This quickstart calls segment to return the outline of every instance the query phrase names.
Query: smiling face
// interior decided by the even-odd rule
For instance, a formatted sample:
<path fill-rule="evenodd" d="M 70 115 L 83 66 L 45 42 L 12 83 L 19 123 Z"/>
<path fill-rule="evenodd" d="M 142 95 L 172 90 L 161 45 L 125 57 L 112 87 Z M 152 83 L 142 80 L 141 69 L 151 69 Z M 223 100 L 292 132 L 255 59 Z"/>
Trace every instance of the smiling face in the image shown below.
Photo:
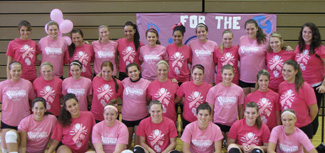
<path fill-rule="evenodd" d="M 182 33 L 179 31 L 175 31 L 173 34 L 173 42 L 176 43 L 174 44 L 178 46 L 182 44 L 182 41 L 184 37 Z"/>
<path fill-rule="evenodd" d="M 222 82 L 225 84 L 231 84 L 234 77 L 234 73 L 233 70 L 229 69 L 224 69 L 221 75 L 222 75 Z"/>
<path fill-rule="evenodd" d="M 49 65 L 43 65 L 41 68 L 41 73 L 45 80 L 48 81 L 52 80 L 53 78 L 53 68 Z"/>
<path fill-rule="evenodd" d="M 281 115 L 281 120 L 283 125 L 285 129 L 293 129 L 295 127 L 296 117 L 293 115 L 288 113 L 284 113 L 286 114 Z"/>
<path fill-rule="evenodd" d="M 159 80 L 163 80 L 167 79 L 168 69 L 168 67 L 164 64 L 160 64 L 157 66 L 157 70 L 158 78 Z"/>
<path fill-rule="evenodd" d="M 211 115 L 207 109 L 201 109 L 197 114 L 197 118 L 199 126 L 200 125 L 207 125 L 210 121 Z"/>
<path fill-rule="evenodd" d="M 232 45 L 233 39 L 233 35 L 230 33 L 224 33 L 223 36 L 223 43 L 225 48 L 230 48 Z"/>
<path fill-rule="evenodd" d="M 152 32 L 148 32 L 146 37 L 148 42 L 148 45 L 151 46 L 155 46 L 158 39 L 158 35 L 157 37 L 156 33 Z"/>
<path fill-rule="evenodd" d="M 134 36 L 135 32 L 135 28 L 134 30 L 133 27 L 129 25 L 124 27 L 124 32 L 125 38 L 129 41 L 133 41 Z"/>
<path fill-rule="evenodd" d="M 19 81 L 20 77 L 21 79 L 22 70 L 22 66 L 18 63 L 14 63 L 10 65 L 10 68 L 9 72 L 11 77 L 11 80 L 15 82 L 18 81 Z"/>
<path fill-rule="evenodd" d="M 312 32 L 312 31 L 309 27 L 305 26 L 302 31 L 302 37 L 307 45 L 311 44 L 313 35 Z"/>
<path fill-rule="evenodd" d="M 31 30 L 28 30 L 28 27 L 25 26 L 21 26 L 20 30 L 19 28 L 20 39 L 25 40 L 29 39 L 29 37 L 31 34 Z"/>
<path fill-rule="evenodd" d="M 156 104 L 154 104 L 150 106 L 149 112 L 153 123 L 160 123 L 162 120 L 162 115 L 163 111 L 162 109 L 162 105 Z"/>
<path fill-rule="evenodd" d="M 257 117 L 259 116 L 259 113 L 256 108 L 252 107 L 246 107 L 244 114 L 246 119 L 246 124 L 249 125 L 255 125 Z"/>
<path fill-rule="evenodd" d="M 82 46 L 83 42 L 83 38 L 80 33 L 72 33 L 71 39 L 72 37 L 72 42 L 74 43 L 76 47 L 78 47 Z"/>
<path fill-rule="evenodd" d="M 104 110 L 104 114 L 102 115 L 104 115 L 104 119 L 108 126 L 109 125 L 114 125 L 117 117 L 118 115 L 118 114 L 114 109 L 110 108 Z"/>
<path fill-rule="evenodd" d="M 139 79 L 140 77 L 140 71 L 136 66 L 132 66 L 128 68 L 128 77 L 133 81 L 135 81 Z"/>
<path fill-rule="evenodd" d="M 284 64 L 283 66 L 282 73 L 284 80 L 288 81 L 289 83 L 293 83 L 295 80 L 295 76 L 298 72 L 298 70 L 294 70 L 294 67 L 292 65 Z"/>
<path fill-rule="evenodd" d="M 198 68 L 194 68 L 193 73 L 192 71 L 192 76 L 194 84 L 198 85 L 202 83 L 202 80 L 204 76 L 204 74 L 203 70 L 202 70 Z"/>
<path fill-rule="evenodd" d="M 101 72 L 103 79 L 107 81 L 111 80 L 113 75 L 113 70 L 108 66 L 104 66 L 106 67 L 102 67 Z"/>
<path fill-rule="evenodd" d="M 65 109 L 71 114 L 72 118 L 76 118 L 79 117 L 80 113 L 79 109 L 79 105 L 77 101 L 75 99 L 71 98 L 72 99 L 68 99 L 65 103 L 66 105 Z"/>
<path fill-rule="evenodd" d="M 246 33 L 250 39 L 255 39 L 256 37 L 256 32 L 257 34 L 258 29 L 255 25 L 254 23 L 247 23 L 246 28 L 245 26 Z"/>
<path fill-rule="evenodd" d="M 70 68 L 70 72 L 73 78 L 75 79 L 79 79 L 81 75 L 81 68 L 77 65 L 71 65 Z"/>
<path fill-rule="evenodd" d="M 275 52 L 280 52 L 281 50 L 281 45 L 282 47 L 281 40 L 279 38 L 275 37 L 271 37 L 270 40 L 270 46 L 274 53 Z"/>
<path fill-rule="evenodd" d="M 33 107 L 32 109 L 33 115 L 34 120 L 39 121 L 41 121 L 43 119 L 44 115 L 44 114 L 46 111 L 46 109 L 43 103 L 41 102 L 36 102 Z"/>
<path fill-rule="evenodd" d="M 258 84 L 259 88 L 258 90 L 263 92 L 268 91 L 269 80 L 268 76 L 264 75 L 261 75 L 258 80 Z"/>
<path fill-rule="evenodd" d="M 208 32 L 207 32 L 205 27 L 197 27 L 196 32 L 196 34 L 199 40 L 202 41 L 206 41 L 207 40 L 207 36 Z"/>
<path fill-rule="evenodd" d="M 105 41 L 109 40 L 109 32 L 107 28 L 105 27 L 99 29 L 99 33 L 101 40 L 101 41 Z"/>
<path fill-rule="evenodd" d="M 49 26 L 48 27 L 47 31 L 48 33 L 50 38 L 52 39 L 56 39 L 58 34 L 59 30 L 57 26 L 58 25 L 51 25 Z"/>

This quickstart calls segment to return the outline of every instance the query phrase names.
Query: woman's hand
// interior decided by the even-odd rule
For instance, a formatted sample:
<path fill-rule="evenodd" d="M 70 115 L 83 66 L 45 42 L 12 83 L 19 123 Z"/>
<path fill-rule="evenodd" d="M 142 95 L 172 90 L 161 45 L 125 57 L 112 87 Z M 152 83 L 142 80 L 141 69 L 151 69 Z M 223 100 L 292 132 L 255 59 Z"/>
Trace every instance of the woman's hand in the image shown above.
<path fill-rule="evenodd" d="M 325 85 L 322 84 L 322 85 L 316 88 L 316 89 L 318 92 L 319 93 L 325 93 Z"/>
<path fill-rule="evenodd" d="M 174 78 L 170 80 L 174 83 L 178 83 L 178 81 Z"/>
<path fill-rule="evenodd" d="M 293 51 L 293 48 L 291 46 L 287 46 L 286 49 L 286 51 Z"/>

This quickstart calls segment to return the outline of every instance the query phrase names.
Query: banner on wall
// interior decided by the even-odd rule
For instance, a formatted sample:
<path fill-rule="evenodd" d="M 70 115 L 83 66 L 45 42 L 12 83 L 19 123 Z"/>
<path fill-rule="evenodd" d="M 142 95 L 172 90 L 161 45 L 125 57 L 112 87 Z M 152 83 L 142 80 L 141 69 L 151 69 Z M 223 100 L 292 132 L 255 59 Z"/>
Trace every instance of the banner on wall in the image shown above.
<path fill-rule="evenodd" d="M 195 28 L 198 23 L 205 23 L 208 27 L 208 39 L 212 40 L 221 45 L 222 39 L 222 32 L 227 29 L 233 30 L 234 38 L 233 43 L 234 45 L 238 44 L 239 38 L 246 34 L 244 25 L 247 19 L 252 19 L 256 20 L 259 25 L 267 35 L 271 34 L 271 33 L 276 31 L 277 18 L 275 14 L 231 14 L 209 13 L 136 13 L 138 29 L 140 34 L 140 40 L 146 44 L 147 42 L 145 35 L 146 30 L 150 28 L 154 28 L 158 31 L 159 35 L 159 39 L 162 45 L 167 46 L 173 42 L 172 35 L 172 26 L 178 23 L 182 23 L 186 28 L 185 37 L 184 35 L 183 43 L 188 44 L 189 40 L 196 39 Z"/>

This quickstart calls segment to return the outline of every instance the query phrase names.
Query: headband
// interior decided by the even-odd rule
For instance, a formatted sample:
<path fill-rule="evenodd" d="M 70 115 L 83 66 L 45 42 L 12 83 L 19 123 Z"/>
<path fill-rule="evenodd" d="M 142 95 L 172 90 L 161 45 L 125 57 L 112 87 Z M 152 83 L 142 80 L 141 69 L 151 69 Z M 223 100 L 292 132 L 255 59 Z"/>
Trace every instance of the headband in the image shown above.
<path fill-rule="evenodd" d="M 105 110 L 110 108 L 114 110 L 118 113 L 118 109 L 114 106 L 110 105 L 108 105 L 104 107 L 104 111 Z"/>
<path fill-rule="evenodd" d="M 70 66 L 75 65 L 77 65 L 81 67 L 83 66 L 79 63 L 77 62 L 72 62 L 71 61 Z"/>
<path fill-rule="evenodd" d="M 293 112 L 289 111 L 284 111 L 281 115 L 281 117 L 286 114 L 290 114 L 294 116 L 296 119 L 296 116 Z"/>
<path fill-rule="evenodd" d="M 195 68 L 199 68 L 203 69 L 204 72 L 204 66 L 200 65 L 202 64 L 196 64 L 198 65 L 194 65 L 192 69 L 193 71 Z"/>

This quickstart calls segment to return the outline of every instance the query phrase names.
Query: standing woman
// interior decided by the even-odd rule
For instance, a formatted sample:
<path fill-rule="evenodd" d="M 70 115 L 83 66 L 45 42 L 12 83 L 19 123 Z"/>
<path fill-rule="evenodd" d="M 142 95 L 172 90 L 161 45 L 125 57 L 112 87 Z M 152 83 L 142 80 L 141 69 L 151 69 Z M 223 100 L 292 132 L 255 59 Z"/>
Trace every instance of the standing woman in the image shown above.
<path fill-rule="evenodd" d="M 296 54 L 292 51 L 286 51 L 286 47 L 287 47 L 284 43 L 282 36 L 278 33 L 275 32 L 270 35 L 269 42 L 269 48 L 266 55 L 267 65 L 267 69 L 270 75 L 269 82 L 269 88 L 276 92 L 278 92 L 278 87 L 280 83 L 284 81 L 282 74 L 282 71 L 283 63 L 288 60 L 294 60 Z"/>
<path fill-rule="evenodd" d="M 42 56 L 42 62 L 40 63 L 48 62 L 52 63 L 54 68 L 54 75 L 59 78 L 63 79 L 63 65 L 68 63 L 69 55 L 68 49 L 68 45 L 65 39 L 59 36 L 58 35 L 59 31 L 59 27 L 58 23 L 54 21 L 51 21 L 47 23 L 47 30 L 48 36 L 44 37 L 40 40 L 38 44 L 38 48 L 41 52 Z"/>
<path fill-rule="evenodd" d="M 107 25 L 102 25 L 98 27 L 99 36 L 99 40 L 95 41 L 92 42 L 92 44 L 94 52 L 94 70 L 95 74 L 97 74 L 101 72 L 101 64 L 106 61 L 111 61 L 113 65 L 113 69 L 116 70 L 113 72 L 113 76 L 116 76 L 116 72 L 117 56 L 117 43 L 114 41 L 110 40 L 110 34 L 109 29 Z"/>
<path fill-rule="evenodd" d="M 150 81 L 153 81 L 158 78 L 157 77 L 156 68 L 156 64 L 161 60 L 168 60 L 168 55 L 164 46 L 160 45 L 158 32 L 155 29 L 151 28 L 146 31 L 146 36 L 148 43 L 148 45 L 146 45 L 140 48 L 140 54 L 139 58 L 141 65 L 142 71 L 142 77 Z"/>
<path fill-rule="evenodd" d="M 246 99 L 245 100 L 245 104 L 249 102 L 256 102 L 259 108 L 259 113 L 261 117 L 261 119 L 269 128 L 271 130 L 276 126 L 281 124 L 280 119 L 280 111 L 279 94 L 269 89 L 268 87 L 270 80 L 270 74 L 264 69 L 263 69 L 258 72 L 256 84 L 255 91 L 247 95 Z"/>
<path fill-rule="evenodd" d="M 205 69 L 205 74 L 203 80 L 204 81 L 210 84 L 212 84 L 216 82 L 214 80 L 215 76 L 214 74 L 215 70 L 214 51 L 218 46 L 216 42 L 207 39 L 208 29 L 207 25 L 203 24 L 204 23 L 199 23 L 196 27 L 196 34 L 198 39 L 192 41 L 189 45 L 192 51 L 192 65 L 194 65 L 201 64 Z"/>
<path fill-rule="evenodd" d="M 258 71 L 266 68 L 265 56 L 268 48 L 268 41 L 266 37 L 266 34 L 264 34 L 262 29 L 260 28 L 255 20 L 251 19 L 250 19 L 245 22 L 245 25 L 246 35 L 241 37 L 239 41 L 239 53 L 240 63 L 239 61 L 240 66 L 239 73 L 240 71 L 239 86 L 240 86 L 244 89 L 245 95 L 246 95 L 251 92 L 255 86 L 256 80 L 255 78 Z"/>
<path fill-rule="evenodd" d="M 219 73 L 224 65 L 229 65 L 233 66 L 234 70 L 234 76 L 232 82 L 238 85 L 239 74 L 238 69 L 238 62 L 239 58 L 238 51 L 238 45 L 232 45 L 233 39 L 233 34 L 231 30 L 225 30 L 222 35 L 222 43 L 215 51 L 215 60 L 217 64 L 217 71 L 216 84 L 222 82 L 222 75 L 223 74 Z"/>
<path fill-rule="evenodd" d="M 37 45 L 34 41 L 29 38 L 30 35 L 32 30 L 31 25 L 28 21 L 24 20 L 22 20 L 18 25 L 18 29 L 20 36 L 20 37 L 16 39 L 9 42 L 7 52 L 6 51 L 7 59 L 7 79 L 10 79 L 9 64 L 13 61 L 19 61 L 22 65 L 24 68 L 21 77 L 32 82 L 37 77 L 35 65 L 35 61 L 37 61 L 37 59 L 36 55 L 38 54 L 37 49 Z"/>
<path fill-rule="evenodd" d="M 106 61 L 101 64 L 101 77 L 94 77 L 93 82 L 92 80 L 93 97 L 91 110 L 90 110 L 93 114 L 97 123 L 103 120 L 104 120 L 105 116 L 103 116 L 104 111 L 104 107 L 108 104 L 110 104 L 112 100 L 117 100 L 118 97 L 122 98 L 123 87 L 122 82 L 118 80 L 113 76 L 114 70 L 113 64 L 109 61 Z"/>
<path fill-rule="evenodd" d="M 199 64 L 198 65 L 194 65 L 192 69 L 192 81 L 190 81 L 183 83 L 180 87 L 177 92 L 177 96 L 175 100 L 177 102 L 179 102 L 183 97 L 185 101 L 181 101 L 184 105 L 183 109 L 182 128 L 184 130 L 186 125 L 197 120 L 196 116 L 197 112 L 196 111 L 198 106 L 203 103 L 206 102 L 206 97 L 208 92 L 211 87 L 211 85 L 206 82 L 203 81 L 204 74 L 205 70 L 203 66 Z"/>
<path fill-rule="evenodd" d="M 63 80 L 62 85 L 62 94 L 64 95 L 68 93 L 72 93 L 76 95 L 77 98 L 79 103 L 79 107 L 81 111 L 87 111 L 89 106 L 91 105 L 92 95 L 92 83 L 90 79 L 85 77 L 82 77 L 81 75 L 82 67 L 83 67 L 81 63 L 77 60 L 75 60 L 70 63 L 70 73 L 72 76 Z"/>
<path fill-rule="evenodd" d="M 46 101 L 46 106 L 45 108 L 56 116 L 59 116 L 60 108 L 60 100 L 62 96 L 62 80 L 59 78 L 53 75 L 53 66 L 50 62 L 45 62 L 41 64 L 40 68 L 42 76 L 38 77 L 33 83 L 33 86 L 36 93 L 38 97 L 43 97 Z"/>
<path fill-rule="evenodd" d="M 222 147 L 222 142 L 223 136 L 219 127 L 211 122 L 210 121 L 212 117 L 212 108 L 206 103 L 204 103 L 199 105 L 196 112 L 197 112 L 197 121 L 195 121 L 191 123 L 187 126 L 186 127 L 183 134 L 182 135 L 181 139 L 183 142 L 183 152 L 186 153 L 215 153 L 213 152 L 221 153 Z"/>
<path fill-rule="evenodd" d="M 245 110 L 244 112 L 245 118 L 237 121 L 231 126 L 228 136 L 228 153 L 239 153 L 243 152 L 254 153 L 262 153 L 266 152 L 267 148 L 268 141 L 270 136 L 270 131 L 266 124 L 265 124 L 261 121 L 258 106 L 255 102 L 250 102 L 245 105 Z"/>
<path fill-rule="evenodd" d="M 296 55 L 295 59 L 300 66 L 302 73 L 303 79 L 314 88 L 314 91 L 316 95 L 318 108 L 320 108 L 321 100 L 325 91 L 324 71 L 325 57 L 325 46 L 322 45 L 321 40 L 321 36 L 319 31 L 315 24 L 310 22 L 306 22 L 302 27 L 298 39 L 298 44 L 295 51 Z M 318 114 L 313 121 L 314 131 L 313 135 L 315 135 L 318 128 Z"/>
<path fill-rule="evenodd" d="M 167 75 L 169 70 L 169 66 L 167 62 L 163 60 L 160 60 L 156 65 L 156 71 L 158 75 L 158 79 L 150 83 L 149 87 L 148 88 L 148 95 L 149 99 L 153 100 L 157 100 L 160 101 L 163 107 L 163 116 L 167 117 L 172 120 L 176 123 L 177 117 L 175 109 L 175 99 L 176 93 L 178 89 L 178 84 L 169 79 Z"/>
<path fill-rule="evenodd" d="M 136 133 L 137 130 L 139 125 L 140 121 L 148 116 L 147 107 L 146 109 L 147 99 L 147 92 L 150 81 L 147 80 L 140 77 L 140 72 L 139 65 L 135 63 L 132 63 L 128 65 L 127 64 L 126 71 L 127 72 L 129 77 L 124 79 L 122 82 L 124 87 L 123 94 L 122 117 L 122 121 L 128 128 L 129 134 L 129 138 L 128 149 L 131 146 L 133 133 Z M 139 136 L 135 135 L 134 142 L 134 146 L 139 144 Z"/>
<path fill-rule="evenodd" d="M 25 118 L 20 122 L 18 127 L 20 135 L 21 141 L 19 148 L 20 148 L 21 153 L 44 153 L 57 122 L 57 118 L 53 115 L 50 115 L 46 110 L 46 103 L 45 99 L 41 97 L 38 97 L 33 100 L 32 104 L 32 108 L 33 114 L 32 114 Z"/>
<path fill-rule="evenodd" d="M 284 64 L 282 71 L 282 74 L 285 81 L 279 84 L 279 89 L 280 99 L 279 99 L 281 106 L 281 111 L 289 108 L 295 111 L 297 115 L 297 122 L 294 124 L 303 131 L 304 131 L 311 140 L 313 136 L 313 126 L 311 122 L 317 117 L 318 111 L 317 103 L 315 94 L 312 88 L 308 83 L 304 81 L 300 67 L 297 62 L 292 60 L 287 60 Z"/>
<path fill-rule="evenodd" d="M 10 79 L 0 82 L 0 102 L 2 103 L 1 122 L 1 146 L 2 152 L 18 152 L 18 143 L 19 137 L 17 131 L 17 127 L 19 123 L 23 118 L 27 117 L 30 113 L 30 109 L 29 100 L 33 100 L 35 98 L 35 94 L 31 82 L 27 80 L 21 78 L 22 70 L 22 64 L 16 61 L 14 61 L 9 64 Z"/>
<path fill-rule="evenodd" d="M 144 44 L 144 43 L 140 41 L 140 36 L 137 27 L 138 26 L 130 21 L 127 21 L 124 26 L 124 32 L 125 38 L 118 39 L 117 41 L 118 45 L 117 47 L 119 58 L 119 66 L 118 64 L 119 70 L 119 80 L 123 80 L 124 78 L 128 77 L 127 73 L 125 70 L 127 65 L 131 63 L 135 63 L 139 65 L 140 65 L 139 58 L 140 47 L 145 45 Z"/>
<path fill-rule="evenodd" d="M 91 79 L 92 79 L 93 72 L 92 71 L 91 64 L 93 61 L 94 56 L 94 52 L 92 46 L 83 42 L 83 31 L 82 33 L 81 29 L 73 29 L 71 32 L 71 34 L 72 44 L 68 47 L 69 51 L 69 61 L 70 63 L 75 60 L 77 60 L 82 63 L 82 67 L 81 76 Z M 71 77 L 71 72 L 70 75 Z"/>
<path fill-rule="evenodd" d="M 91 135 L 94 124 L 95 126 L 95 121 L 93 116 L 91 112 L 85 111 L 80 111 L 78 101 L 74 94 L 68 93 L 63 98 L 63 105 L 61 109 L 59 118 L 51 138 L 53 142 L 48 150 L 48 153 L 52 153 L 56 150 L 56 153 L 77 153 L 86 152 L 88 149 L 88 144 L 91 139 Z"/>
<path fill-rule="evenodd" d="M 190 73 L 188 64 L 192 62 L 192 54 L 191 50 L 188 46 L 184 45 L 182 41 L 183 41 L 185 30 L 185 26 L 184 26 L 180 23 L 178 24 L 173 26 L 172 31 L 173 29 L 173 35 L 172 33 L 173 39 L 173 44 L 167 46 L 166 50 L 169 58 L 169 64 L 171 67 L 169 72 L 168 73 L 168 77 L 171 79 L 175 79 L 177 80 L 179 85 L 180 85 L 184 82 L 189 81 Z"/>
<path fill-rule="evenodd" d="M 297 120 L 295 112 L 291 109 L 287 109 L 282 112 L 281 116 L 282 124 L 284 125 L 280 125 L 274 128 L 273 129 L 271 133 L 268 145 L 267 152 L 270 153 L 294 152 L 297 153 L 304 153 L 304 149 L 305 150 L 309 153 L 317 153 L 317 152 L 312 143 L 304 132 L 295 126 L 295 123 Z"/>

